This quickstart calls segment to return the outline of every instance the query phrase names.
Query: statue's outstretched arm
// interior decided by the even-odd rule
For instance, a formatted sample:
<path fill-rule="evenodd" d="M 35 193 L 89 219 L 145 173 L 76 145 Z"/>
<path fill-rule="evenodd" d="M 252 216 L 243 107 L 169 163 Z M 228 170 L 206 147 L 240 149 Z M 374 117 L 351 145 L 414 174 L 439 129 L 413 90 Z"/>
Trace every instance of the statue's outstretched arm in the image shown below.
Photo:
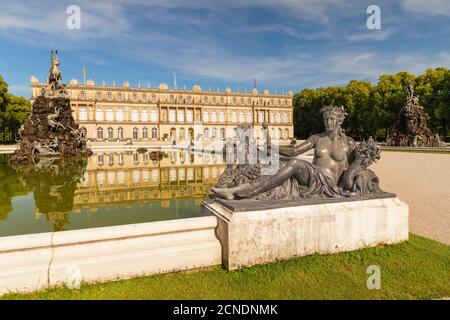
<path fill-rule="evenodd" d="M 289 157 L 293 157 L 301 154 L 314 148 L 315 144 L 316 136 L 310 136 L 306 141 L 299 145 L 295 147 L 281 146 L 279 147 L 279 151 L 280 155 L 286 156 Z"/>

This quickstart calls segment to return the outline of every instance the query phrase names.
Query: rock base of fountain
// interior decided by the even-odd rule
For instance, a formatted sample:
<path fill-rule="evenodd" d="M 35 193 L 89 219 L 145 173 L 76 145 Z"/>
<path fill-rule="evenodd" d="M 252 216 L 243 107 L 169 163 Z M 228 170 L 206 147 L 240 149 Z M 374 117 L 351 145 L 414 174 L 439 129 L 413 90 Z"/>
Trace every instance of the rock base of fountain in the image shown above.
<path fill-rule="evenodd" d="M 92 155 L 92 151 L 86 147 L 86 143 L 72 115 L 69 98 L 64 96 L 48 97 L 42 95 L 37 98 L 33 104 L 31 117 L 21 128 L 19 134 L 20 135 L 19 146 L 11 158 L 11 163 L 27 164 L 33 162 L 33 157 L 47 157 L 51 156 L 70 157 L 83 157 Z"/>

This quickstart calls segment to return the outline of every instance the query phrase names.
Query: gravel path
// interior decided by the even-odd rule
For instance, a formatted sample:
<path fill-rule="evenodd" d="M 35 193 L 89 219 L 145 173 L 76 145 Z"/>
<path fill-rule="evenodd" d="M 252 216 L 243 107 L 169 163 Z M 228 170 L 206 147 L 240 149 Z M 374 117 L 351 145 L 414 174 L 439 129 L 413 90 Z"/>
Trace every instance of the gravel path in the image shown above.
<path fill-rule="evenodd" d="M 399 198 L 410 206 L 410 232 L 448 244 L 450 244 L 450 154 L 444 154 L 412 153 L 400 152 L 382 152 L 381 160 L 370 167 L 379 176 L 382 189 L 386 191 L 396 193 Z"/>

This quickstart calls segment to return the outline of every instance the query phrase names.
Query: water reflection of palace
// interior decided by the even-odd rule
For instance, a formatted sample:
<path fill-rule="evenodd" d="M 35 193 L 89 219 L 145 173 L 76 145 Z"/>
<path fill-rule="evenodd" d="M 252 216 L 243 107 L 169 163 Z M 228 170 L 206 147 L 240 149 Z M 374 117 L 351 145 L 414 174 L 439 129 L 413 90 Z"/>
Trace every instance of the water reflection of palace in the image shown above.
<path fill-rule="evenodd" d="M 75 191 L 73 206 L 73 211 L 78 212 L 85 208 L 94 211 L 102 207 L 112 207 L 123 206 L 130 207 L 136 203 L 152 200 L 159 200 L 162 207 L 170 207 L 170 200 L 179 199 L 195 199 L 195 204 L 199 206 L 202 200 L 208 193 L 226 167 L 226 163 L 221 155 L 196 153 L 184 151 L 170 151 L 160 160 L 152 158 L 150 153 L 126 152 L 109 152 L 97 153 L 90 157 L 84 174 Z"/>

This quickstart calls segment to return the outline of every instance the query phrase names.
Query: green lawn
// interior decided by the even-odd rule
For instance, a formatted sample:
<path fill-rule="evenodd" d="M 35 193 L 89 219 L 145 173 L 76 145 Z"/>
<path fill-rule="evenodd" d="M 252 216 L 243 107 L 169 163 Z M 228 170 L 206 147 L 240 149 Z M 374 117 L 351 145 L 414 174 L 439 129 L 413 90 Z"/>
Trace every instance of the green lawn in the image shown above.
<path fill-rule="evenodd" d="M 159 275 L 101 284 L 82 284 L 81 290 L 71 290 L 64 287 L 50 289 L 27 295 L 10 294 L 2 298 L 9 299 L 424 299 L 450 297 L 450 246 L 417 236 L 411 234 L 410 241 L 400 244 L 366 249 L 347 253 L 328 255 L 313 255 L 275 263 L 247 268 L 230 272 L 218 267 L 192 272 L 182 272 L 173 274 Z M 378 265 L 381 270 L 381 289 L 368 290 L 366 284 L 369 275 L 366 271 L 369 265 Z"/>

